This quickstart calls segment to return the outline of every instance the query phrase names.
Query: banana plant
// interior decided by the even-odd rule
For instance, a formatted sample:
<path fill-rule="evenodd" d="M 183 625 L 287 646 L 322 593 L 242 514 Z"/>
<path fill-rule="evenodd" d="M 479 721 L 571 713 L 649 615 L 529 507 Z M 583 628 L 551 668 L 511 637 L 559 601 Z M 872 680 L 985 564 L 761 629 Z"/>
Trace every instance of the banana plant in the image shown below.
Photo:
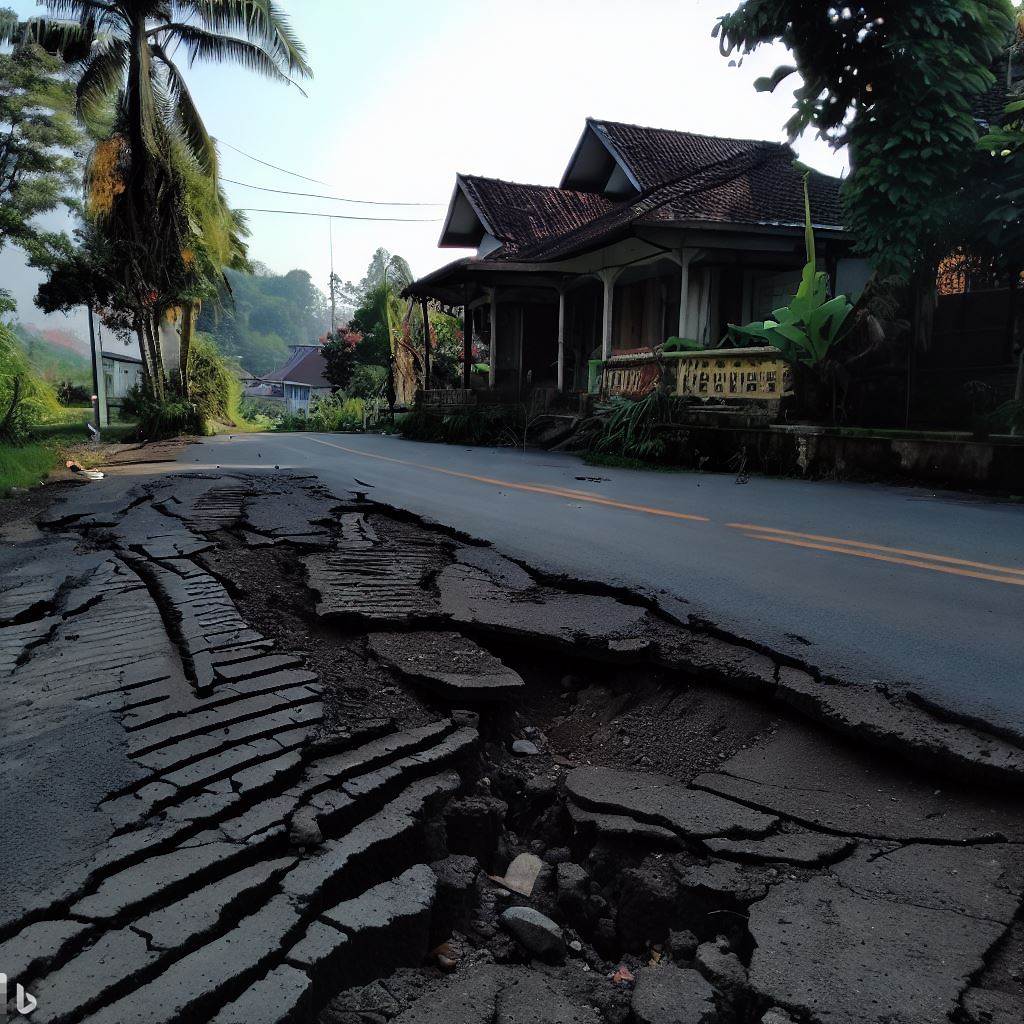
<path fill-rule="evenodd" d="M 773 318 L 745 326 L 729 325 L 729 333 L 735 338 L 754 338 L 766 341 L 778 349 L 786 361 L 819 368 L 841 336 L 843 327 L 853 308 L 845 294 L 829 299 L 826 273 L 817 271 L 814 234 L 812 229 L 808 186 L 809 170 L 796 163 L 803 172 L 806 260 L 798 290 L 789 305 L 772 311 Z"/>

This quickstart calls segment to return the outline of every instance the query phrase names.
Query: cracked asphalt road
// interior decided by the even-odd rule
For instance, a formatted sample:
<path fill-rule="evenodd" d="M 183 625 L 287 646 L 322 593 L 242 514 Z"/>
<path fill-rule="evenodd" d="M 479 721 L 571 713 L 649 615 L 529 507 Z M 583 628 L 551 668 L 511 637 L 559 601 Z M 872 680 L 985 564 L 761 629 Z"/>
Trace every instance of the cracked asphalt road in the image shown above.
<path fill-rule="evenodd" d="M 187 465 L 232 467 L 277 465 L 315 471 L 329 488 L 365 488 L 371 497 L 491 542 L 507 554 L 548 572 L 620 585 L 653 594 L 672 614 L 696 616 L 845 679 L 910 689 L 943 708 L 1024 735 L 1024 507 L 924 489 L 758 478 L 738 487 L 731 476 L 646 472 L 587 466 L 574 455 L 425 444 L 377 435 L 286 434 L 216 437 L 184 451 L 179 460 Z"/>
<path fill-rule="evenodd" d="M 23 826 L 0 856 L 0 967 L 39 1001 L 33 1019 L 45 1024 L 339 1024 L 357 1018 L 424 1024 L 451 1020 L 447 978 L 423 956 L 440 938 L 453 937 L 459 991 L 474 993 L 465 1024 L 548 1019 L 623 1022 L 630 996 L 607 983 L 619 962 L 639 972 L 633 1016 L 674 977 L 727 1024 L 751 1021 L 774 1002 L 817 1024 L 964 1019 L 972 1023 L 1020 1021 L 1024 838 L 1018 795 L 1024 771 L 1021 749 L 866 687 L 841 686 L 592 588 L 552 585 L 488 547 L 466 544 L 350 494 L 329 492 L 315 476 L 280 470 L 156 474 L 151 465 L 71 489 L 32 520 L 0 529 L 0 671 L 8 698 L 0 724 L 0 813 Z M 503 898 L 480 874 L 542 855 L 530 907 L 559 944 L 578 932 L 568 963 L 541 972 L 530 937 L 509 926 Z M 650 772 L 642 725 L 652 712 L 675 724 L 668 775 Z M 652 971 L 648 946 L 667 941 L 673 963 Z M 501 707 L 479 689 L 485 677 L 517 700 Z M 555 685 L 568 656 L 588 679 Z M 743 726 L 729 740 L 715 724 L 721 715 Z M 550 743 L 571 717 L 568 748 Z M 513 756 L 522 737 L 533 736 L 529 756 Z"/>

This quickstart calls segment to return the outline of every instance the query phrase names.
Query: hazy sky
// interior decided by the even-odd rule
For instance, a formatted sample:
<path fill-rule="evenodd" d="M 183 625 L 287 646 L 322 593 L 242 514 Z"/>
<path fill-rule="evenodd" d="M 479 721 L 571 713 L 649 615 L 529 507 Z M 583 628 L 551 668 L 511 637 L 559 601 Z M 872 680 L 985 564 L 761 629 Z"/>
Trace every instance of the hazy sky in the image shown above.
<path fill-rule="evenodd" d="M 350 215 L 442 218 L 457 171 L 556 185 L 588 116 L 712 134 L 779 140 L 792 103 L 791 90 L 770 96 L 754 92 L 752 80 L 774 68 L 784 53 L 764 51 L 732 68 L 710 35 L 717 16 L 730 8 L 729 0 L 395 0 L 384 4 L 353 0 L 284 0 L 294 26 L 306 46 L 315 77 L 303 85 L 308 95 L 233 68 L 197 67 L 187 72 L 192 90 L 212 135 L 257 157 L 326 183 L 320 186 L 274 171 L 221 146 L 223 177 L 255 185 L 370 200 L 438 203 L 427 207 L 368 206 L 262 192 L 232 184 L 225 186 L 233 205 Z M 465 253 L 436 248 L 441 222 L 397 223 L 334 219 L 334 269 L 344 278 L 358 280 L 378 245 L 405 256 L 419 275 Z M 304 267 L 325 290 L 329 271 L 328 220 L 252 212 L 250 255 L 280 272 Z M 30 299 L 35 287 L 16 253 L 0 254 L 0 283 L 16 289 L 24 320 L 41 320 Z M 803 160 L 823 170 L 839 174 L 844 164 L 823 142 L 807 137 L 796 146 Z M 0 0 L 24 16 L 36 8 L 32 0 Z"/>

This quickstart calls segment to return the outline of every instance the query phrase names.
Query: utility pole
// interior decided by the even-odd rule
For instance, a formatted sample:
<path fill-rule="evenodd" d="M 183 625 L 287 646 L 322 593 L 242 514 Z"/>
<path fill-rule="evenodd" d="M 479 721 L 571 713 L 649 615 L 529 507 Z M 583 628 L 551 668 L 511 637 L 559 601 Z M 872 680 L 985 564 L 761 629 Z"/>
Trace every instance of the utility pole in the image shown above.
<path fill-rule="evenodd" d="M 92 400 L 94 424 L 98 432 L 108 426 L 107 407 L 105 389 L 105 379 L 102 366 L 102 350 L 98 342 L 94 322 L 94 316 L 92 308 L 89 304 L 87 308 L 92 366 L 93 388 Z"/>
<path fill-rule="evenodd" d="M 336 329 L 336 284 L 333 260 L 333 218 L 329 218 L 329 238 L 330 260 L 330 272 L 329 287 L 331 310 L 331 332 L 333 336 Z"/>

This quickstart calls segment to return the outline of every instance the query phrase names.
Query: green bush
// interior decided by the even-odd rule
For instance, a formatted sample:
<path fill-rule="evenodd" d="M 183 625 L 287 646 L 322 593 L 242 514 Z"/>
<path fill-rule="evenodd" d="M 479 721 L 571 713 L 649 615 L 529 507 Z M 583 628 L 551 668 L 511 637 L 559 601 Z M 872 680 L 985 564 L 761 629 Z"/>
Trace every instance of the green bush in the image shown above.
<path fill-rule="evenodd" d="M 251 422 L 271 422 L 278 421 L 285 415 L 285 406 L 282 400 L 263 397 L 243 397 L 239 410 L 244 419 Z"/>
<path fill-rule="evenodd" d="M 1024 434 L 1024 400 L 1010 399 L 998 406 L 988 417 L 988 424 L 994 431 L 1007 432 L 1014 434 Z"/>
<path fill-rule="evenodd" d="M 353 397 L 367 399 L 379 396 L 383 393 L 387 377 L 387 367 L 372 365 L 359 365 L 353 371 L 346 392 Z"/>
<path fill-rule="evenodd" d="M 449 413 L 445 415 L 418 408 L 402 417 L 397 426 L 398 432 L 404 437 L 415 440 L 456 444 L 485 445 L 521 445 L 526 424 L 524 407 L 519 406 L 490 406 Z"/>
<path fill-rule="evenodd" d="M 205 434 L 211 432 L 205 420 L 199 413 L 195 404 L 181 400 L 171 400 L 160 403 L 142 391 L 137 407 L 136 417 L 138 421 L 137 435 L 140 439 L 147 440 L 174 437 L 184 434 Z"/>
<path fill-rule="evenodd" d="M 196 334 L 193 339 L 189 354 L 189 401 L 172 396 L 159 403 L 142 387 L 136 386 L 129 390 L 122 402 L 121 419 L 138 420 L 137 436 L 150 440 L 187 434 L 212 434 L 217 423 L 246 431 L 262 425 L 250 423 L 242 413 L 242 386 L 213 341 L 205 334 Z"/>
<path fill-rule="evenodd" d="M 639 400 L 614 399 L 610 413 L 600 433 L 596 437 L 590 450 L 594 453 L 655 462 L 665 459 L 670 452 L 665 434 L 684 420 L 687 401 L 656 390 Z"/>
<path fill-rule="evenodd" d="M 343 393 L 339 392 L 333 395 L 320 398 L 314 401 L 307 418 L 308 430 L 329 432 L 333 431 L 362 429 L 364 420 L 365 402 L 360 398 L 347 398 Z"/>
<path fill-rule="evenodd" d="M 91 397 L 91 391 L 87 387 L 70 380 L 63 380 L 58 383 L 56 393 L 61 406 L 69 407 L 78 405 L 89 404 Z"/>
<path fill-rule="evenodd" d="M 301 431 L 328 432 L 362 430 L 364 425 L 367 403 L 361 398 L 348 398 L 342 392 L 337 393 L 314 400 L 307 415 L 300 413 L 283 415 L 274 428 L 281 431 Z"/>
<path fill-rule="evenodd" d="M 233 373 L 211 338 L 203 334 L 197 334 L 193 339 L 189 354 L 189 396 L 198 416 L 203 423 L 213 421 L 241 427 L 243 418 L 240 409 L 243 394 L 241 383 Z"/>
<path fill-rule="evenodd" d="M 0 440 L 17 443 L 26 439 L 29 427 L 33 424 L 59 418 L 61 409 L 53 388 L 38 376 L 12 331 L 0 322 Z"/>

